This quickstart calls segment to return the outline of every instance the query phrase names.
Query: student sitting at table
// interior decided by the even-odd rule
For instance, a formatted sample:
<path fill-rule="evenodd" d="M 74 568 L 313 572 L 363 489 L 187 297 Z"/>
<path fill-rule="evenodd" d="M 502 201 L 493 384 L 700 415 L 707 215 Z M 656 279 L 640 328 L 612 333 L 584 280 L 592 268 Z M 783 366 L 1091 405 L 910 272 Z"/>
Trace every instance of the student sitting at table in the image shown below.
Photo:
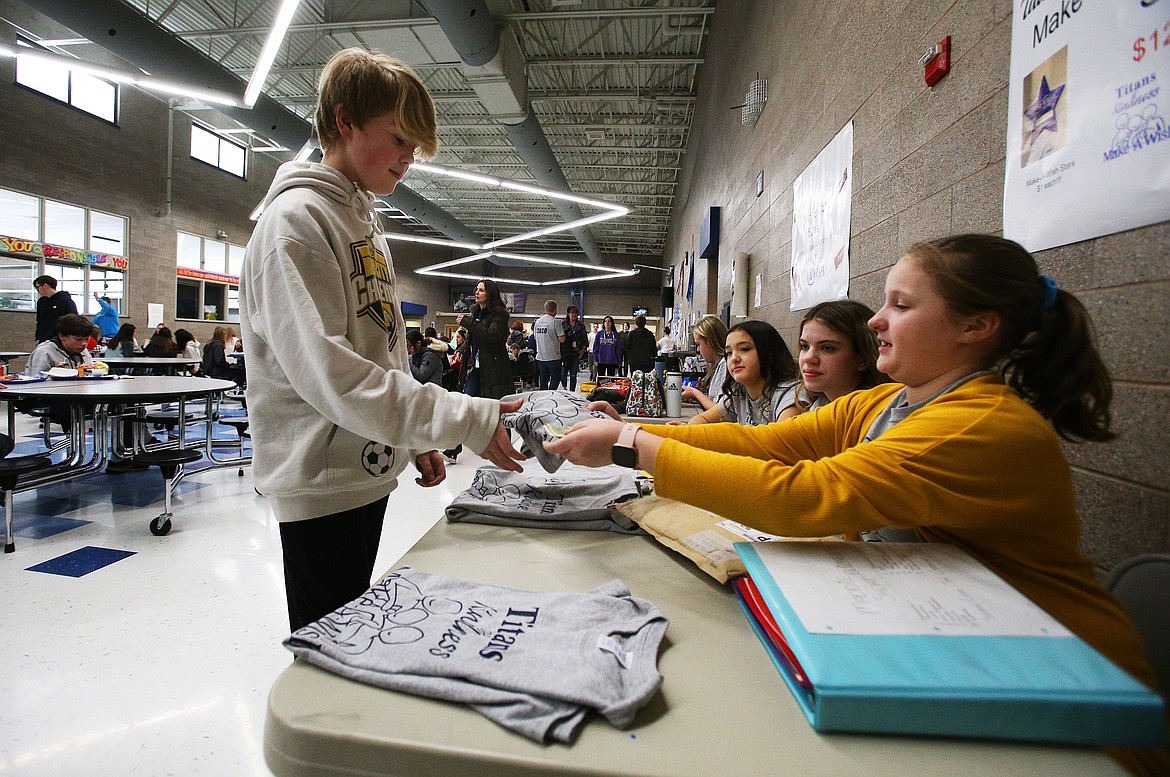
<path fill-rule="evenodd" d="M 143 349 L 142 356 L 152 358 L 173 358 L 177 355 L 178 349 L 177 342 L 173 336 L 171 330 L 164 325 L 156 329 Z M 171 370 L 165 367 L 155 367 L 150 369 L 149 374 L 164 376 L 171 374 Z M 139 372 L 146 372 L 144 369 Z"/>
<path fill-rule="evenodd" d="M 778 420 L 786 420 L 809 410 L 815 410 L 855 390 L 871 388 L 889 380 L 876 367 L 878 357 L 877 340 L 868 323 L 875 313 L 867 306 L 851 299 L 819 303 L 811 308 L 802 319 L 799 340 L 798 366 L 800 377 L 794 404 L 780 413 Z"/>
<path fill-rule="evenodd" d="M 703 411 L 716 406 L 715 398 L 722 395 L 724 383 L 727 379 L 727 363 L 725 358 L 726 348 L 727 326 L 717 315 L 707 315 L 693 327 L 692 332 L 697 349 L 705 365 L 705 373 L 696 386 L 686 386 L 682 392 L 682 399 L 696 401 Z"/>
<path fill-rule="evenodd" d="M 796 364 L 782 337 L 772 325 L 762 321 L 748 320 L 731 327 L 726 337 L 725 349 L 728 378 L 723 385 L 723 391 L 714 405 L 690 419 L 687 424 L 715 423 L 725 421 L 752 426 L 771 423 L 778 420 L 780 413 L 796 402 Z"/>
<path fill-rule="evenodd" d="M 243 382 L 243 369 L 230 363 L 227 358 L 229 338 L 231 330 L 225 327 L 215 327 L 212 337 L 204 347 L 201 368 L 201 372 L 205 377 L 232 380 L 239 384 Z"/>
<path fill-rule="evenodd" d="M 195 338 L 193 334 L 184 328 L 175 330 L 175 339 L 177 350 L 176 356 L 184 358 L 202 360 L 201 344 Z M 193 372 L 198 372 L 198 365 L 194 365 L 189 369 Z"/>
<path fill-rule="evenodd" d="M 143 356 L 154 358 L 174 358 L 178 349 L 176 341 L 168 327 L 163 326 L 157 329 L 143 349 Z"/>
<path fill-rule="evenodd" d="M 40 343 L 30 356 L 26 366 L 26 372 L 31 375 L 39 375 L 54 367 L 75 367 L 93 364 L 93 359 L 88 348 L 88 343 L 91 337 L 93 326 L 89 320 L 79 314 L 66 314 L 57 319 L 55 336 Z"/>
<path fill-rule="evenodd" d="M 808 537 L 878 531 L 888 526 L 911 531 L 919 541 L 951 543 L 971 554 L 1112 661 L 1152 688 L 1157 684 L 1138 633 L 1114 598 L 1096 582 L 1092 561 L 1080 551 L 1081 528 L 1070 469 L 1059 440 L 1110 440 L 1111 380 L 1095 347 L 1088 314 L 1078 299 L 1039 273 L 1033 257 L 1017 243 L 992 235 L 961 235 L 913 245 L 886 277 L 884 305 L 869 322 L 879 341 L 877 367 L 898 382 L 847 395 L 819 410 L 773 425 L 645 426 L 628 431 L 636 466 L 654 474 L 656 494 L 683 501 L 773 534 Z M 625 425 L 616 420 L 596 419 L 575 425 L 563 438 L 545 444 L 546 449 L 579 465 L 612 465 L 613 449 Z M 1165 751 L 1128 751 L 1120 755 L 1131 767 L 1170 775 L 1170 758 Z M 734 477 L 707 477 L 712 472 L 734 473 Z"/>
<path fill-rule="evenodd" d="M 135 356 L 140 350 L 135 338 L 136 328 L 134 324 L 124 323 L 120 327 L 116 335 L 107 342 L 107 349 L 105 355 L 114 358 L 127 358 Z"/>

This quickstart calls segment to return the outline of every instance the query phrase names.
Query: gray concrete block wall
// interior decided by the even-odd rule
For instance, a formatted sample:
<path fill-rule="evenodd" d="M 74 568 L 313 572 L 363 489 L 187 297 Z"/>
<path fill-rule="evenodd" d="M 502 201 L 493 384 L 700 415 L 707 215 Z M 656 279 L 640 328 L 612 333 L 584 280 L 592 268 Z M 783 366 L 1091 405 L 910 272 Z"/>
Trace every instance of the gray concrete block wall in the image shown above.
<path fill-rule="evenodd" d="M 917 3 L 906 0 L 846 0 L 829 4 L 803 0 L 780 3 L 722 0 L 718 4 L 699 77 L 699 98 L 663 261 L 678 266 L 684 253 L 695 249 L 700 226 L 709 206 L 722 207 L 719 262 L 697 264 L 695 300 L 704 300 L 712 283 L 720 303 L 731 298 L 731 258 L 738 252 L 751 253 L 749 302 L 754 301 L 756 276 L 762 280 L 760 308 L 749 304 L 751 317 L 770 321 L 795 347 L 800 311 L 789 311 L 788 271 L 790 267 L 793 181 L 848 121 L 854 121 L 850 296 L 875 307 L 881 302 L 885 274 L 910 243 L 961 231 L 1001 233 L 1012 1 L 974 0 L 953 4 Z M 1037 253 L 1040 268 L 1082 299 L 1094 319 L 1101 351 L 1115 381 L 1114 420 L 1119 439 L 1109 444 L 1066 445 L 1084 525 L 1083 546 L 1102 570 L 1135 553 L 1170 550 L 1170 437 L 1165 432 L 1170 402 L 1170 224 L 1161 224 Z M 948 33 L 952 38 L 952 72 L 933 90 L 926 88 L 917 59 L 926 47 Z M 769 79 L 769 100 L 755 125 L 741 125 L 737 106 L 755 77 Z M 757 199 L 754 181 L 762 170 L 766 189 Z"/>

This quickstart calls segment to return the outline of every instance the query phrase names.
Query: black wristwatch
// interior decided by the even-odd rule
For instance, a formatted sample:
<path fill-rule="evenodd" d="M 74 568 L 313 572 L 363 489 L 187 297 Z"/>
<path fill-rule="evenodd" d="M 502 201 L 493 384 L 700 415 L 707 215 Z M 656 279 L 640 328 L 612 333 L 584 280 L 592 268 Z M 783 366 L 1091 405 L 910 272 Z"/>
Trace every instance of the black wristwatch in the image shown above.
<path fill-rule="evenodd" d="M 638 457 L 634 439 L 641 428 L 633 424 L 626 424 L 621 431 L 615 445 L 611 448 L 612 462 L 617 465 L 630 468 L 636 468 L 638 463 Z"/>

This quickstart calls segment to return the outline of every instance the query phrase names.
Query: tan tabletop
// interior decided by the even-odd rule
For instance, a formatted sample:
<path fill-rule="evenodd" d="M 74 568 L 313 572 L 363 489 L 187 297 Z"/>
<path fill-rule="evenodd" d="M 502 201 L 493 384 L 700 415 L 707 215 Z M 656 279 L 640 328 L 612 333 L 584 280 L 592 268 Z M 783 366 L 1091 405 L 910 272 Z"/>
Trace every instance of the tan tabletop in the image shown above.
<path fill-rule="evenodd" d="M 618 577 L 626 581 L 634 594 L 656 603 L 671 620 L 658 662 L 665 681 L 658 695 L 640 711 L 631 730 L 617 730 L 597 716 L 587 720 L 573 745 L 540 745 L 502 728 L 464 706 L 410 696 L 353 682 L 303 663 L 294 663 L 277 678 L 269 697 L 264 747 L 267 764 L 278 777 L 334 775 L 434 775 L 438 777 L 544 777 L 548 775 L 615 775 L 667 777 L 861 775 L 865 777 L 923 775 L 1112 775 L 1124 772 L 1097 750 L 1020 744 L 922 738 L 817 734 L 810 726 L 736 604 L 734 594 L 649 538 L 597 532 L 565 532 L 447 523 L 441 520 L 401 561 L 416 568 L 488 583 L 532 590 L 583 591 Z"/>

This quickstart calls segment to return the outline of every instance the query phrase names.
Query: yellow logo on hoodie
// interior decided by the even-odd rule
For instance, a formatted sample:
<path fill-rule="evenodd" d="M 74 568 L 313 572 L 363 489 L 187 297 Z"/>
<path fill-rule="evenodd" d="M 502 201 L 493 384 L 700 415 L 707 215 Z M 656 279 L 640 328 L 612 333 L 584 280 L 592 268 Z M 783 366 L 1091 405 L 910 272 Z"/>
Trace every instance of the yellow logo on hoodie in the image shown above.
<path fill-rule="evenodd" d="M 397 326 L 394 310 L 393 284 L 385 256 L 370 239 L 350 243 L 351 256 L 353 260 L 353 272 L 349 275 L 358 296 L 357 317 L 369 317 L 384 331 L 388 333 L 391 350 L 396 338 Z"/>

